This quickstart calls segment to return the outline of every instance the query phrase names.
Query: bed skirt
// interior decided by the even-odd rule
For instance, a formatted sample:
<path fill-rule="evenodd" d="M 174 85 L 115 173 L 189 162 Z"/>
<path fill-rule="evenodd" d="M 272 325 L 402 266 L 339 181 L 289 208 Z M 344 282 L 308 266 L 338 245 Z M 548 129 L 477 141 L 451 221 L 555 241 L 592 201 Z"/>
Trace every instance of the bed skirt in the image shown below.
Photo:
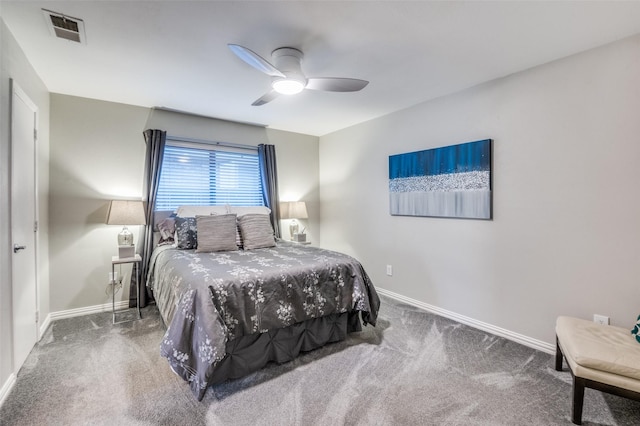
<path fill-rule="evenodd" d="M 361 322 L 357 311 L 347 313 L 333 314 L 301 322 L 288 327 L 242 337 L 229 341 L 226 346 L 226 356 L 211 370 L 209 385 L 218 384 L 228 380 L 240 378 L 263 368 L 270 362 L 281 364 L 293 360 L 302 352 L 307 352 L 321 347 L 327 344 L 344 340 L 348 333 L 361 331 Z"/>

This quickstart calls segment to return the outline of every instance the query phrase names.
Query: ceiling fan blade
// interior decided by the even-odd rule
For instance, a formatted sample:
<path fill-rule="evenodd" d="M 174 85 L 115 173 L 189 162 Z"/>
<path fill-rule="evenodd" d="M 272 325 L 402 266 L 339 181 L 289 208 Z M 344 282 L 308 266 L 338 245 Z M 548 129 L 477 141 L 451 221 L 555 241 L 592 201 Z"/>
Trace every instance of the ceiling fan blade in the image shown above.
<path fill-rule="evenodd" d="M 273 90 L 263 95 L 263 96 L 252 103 L 252 106 L 260 106 L 265 104 L 277 98 L 280 94 L 274 90 Z"/>
<path fill-rule="evenodd" d="M 305 89 L 324 91 L 343 92 L 351 92 L 358 91 L 364 88 L 369 82 L 364 80 L 345 78 L 309 78 Z"/>
<path fill-rule="evenodd" d="M 254 52 L 247 48 L 236 44 L 228 44 L 228 46 L 233 53 L 245 62 L 260 71 L 268 75 L 276 77 L 285 77 L 285 75 L 263 58 Z"/>

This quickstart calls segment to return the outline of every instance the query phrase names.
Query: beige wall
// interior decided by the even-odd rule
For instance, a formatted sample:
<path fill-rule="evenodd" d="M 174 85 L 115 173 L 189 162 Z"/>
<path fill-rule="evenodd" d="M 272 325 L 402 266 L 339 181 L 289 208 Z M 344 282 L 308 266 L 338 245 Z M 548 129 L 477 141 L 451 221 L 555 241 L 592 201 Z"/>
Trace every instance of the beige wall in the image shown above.
<path fill-rule="evenodd" d="M 559 315 L 572 315 L 589 319 L 596 313 L 610 316 L 613 324 L 630 328 L 640 311 L 640 201 L 638 186 L 640 179 L 640 119 L 640 36 L 570 57 L 322 137 L 320 141 L 321 245 L 348 252 L 360 259 L 378 287 L 435 307 L 550 344 L 554 343 L 554 319 Z M 494 139 L 493 175 L 494 219 L 489 221 L 390 216 L 388 201 L 388 155 L 484 139 Z M 393 265 L 393 277 L 385 276 L 386 264 Z"/>
<path fill-rule="evenodd" d="M 111 269 L 111 256 L 117 255 L 117 235 L 122 228 L 105 224 L 110 199 L 141 199 L 145 146 L 142 134 L 148 114 L 148 109 L 120 104 L 55 94 L 51 94 L 50 227 L 51 311 L 56 312 L 111 303 L 111 296 L 107 294 L 108 274 Z M 128 300 L 128 291 L 120 291 L 116 296 L 116 301 Z M 126 281 L 130 276 L 130 265 L 122 266 L 122 272 L 127 274 Z M 138 227 L 131 227 L 135 240 L 138 241 Z"/>
<path fill-rule="evenodd" d="M 279 131 L 267 131 L 263 128 L 202 117 L 56 94 L 51 94 L 51 239 L 50 243 L 51 283 L 51 305 L 53 313 L 110 303 L 110 296 L 106 294 L 111 256 L 117 253 L 116 239 L 121 227 L 105 225 L 109 199 L 141 199 L 145 146 L 142 133 L 145 128 L 165 129 L 169 135 L 197 139 L 253 145 L 268 143 L 276 144 L 280 189 L 282 193 L 296 192 L 309 197 L 314 210 L 310 212 L 311 220 L 318 221 L 318 138 Z M 117 302 L 127 300 L 129 294 L 126 290 L 116 295 Z M 126 285 L 130 276 L 130 267 L 123 267 Z M 132 228 L 136 242 L 140 230 Z M 306 193 L 298 191 L 302 181 Z M 299 158 L 310 164 L 299 164 Z"/>
<path fill-rule="evenodd" d="M 312 136 L 275 130 L 267 129 L 268 141 L 276 146 L 279 184 L 279 193 L 281 201 L 305 201 L 307 207 L 309 218 L 298 220 L 300 232 L 306 226 L 307 241 L 318 246 L 320 233 L 319 170 L 318 148 L 319 138 Z M 289 220 L 281 220 L 281 227 L 282 238 L 286 239 L 290 238 L 289 231 Z"/>
<path fill-rule="evenodd" d="M 41 321 L 50 313 L 49 304 L 48 241 L 48 215 L 49 175 L 48 171 L 49 151 L 49 96 L 45 86 L 36 74 L 3 21 L 0 18 L 0 389 L 7 385 L 13 372 L 12 300 L 12 277 L 11 273 L 12 251 L 10 212 L 11 167 L 10 156 L 10 106 L 11 98 L 10 79 L 13 79 L 38 107 L 38 123 L 39 135 L 37 144 L 38 202 L 39 214 L 38 219 L 40 227 L 38 233 L 38 303 Z"/>

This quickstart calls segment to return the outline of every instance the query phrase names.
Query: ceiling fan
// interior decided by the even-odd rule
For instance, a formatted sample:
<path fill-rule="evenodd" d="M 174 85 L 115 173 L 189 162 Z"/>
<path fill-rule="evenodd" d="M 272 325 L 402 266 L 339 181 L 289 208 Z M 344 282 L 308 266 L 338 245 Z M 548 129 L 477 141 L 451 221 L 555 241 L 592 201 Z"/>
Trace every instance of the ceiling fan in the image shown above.
<path fill-rule="evenodd" d="M 261 106 L 275 99 L 282 94 L 295 94 L 300 92 L 304 89 L 322 91 L 345 92 L 354 92 L 363 89 L 369 82 L 364 80 L 345 78 L 307 78 L 301 70 L 301 61 L 304 55 L 300 50 L 289 47 L 276 48 L 272 53 L 272 59 L 273 65 L 259 55 L 247 48 L 236 44 L 227 44 L 231 51 L 245 62 L 260 71 L 272 77 L 272 90 L 253 102 L 251 106 Z"/>

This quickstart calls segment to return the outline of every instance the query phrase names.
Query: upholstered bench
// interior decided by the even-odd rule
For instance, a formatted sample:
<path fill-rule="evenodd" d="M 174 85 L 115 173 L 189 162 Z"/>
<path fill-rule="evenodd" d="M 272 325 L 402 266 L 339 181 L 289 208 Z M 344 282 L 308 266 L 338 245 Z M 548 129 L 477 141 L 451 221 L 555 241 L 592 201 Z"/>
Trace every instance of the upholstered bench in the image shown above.
<path fill-rule="evenodd" d="M 573 391 L 572 414 L 571 419 L 573 423 L 580 425 L 582 420 L 583 401 L 585 387 L 620 396 L 640 401 L 640 345 L 627 329 L 613 326 L 601 325 L 590 321 L 562 316 L 557 319 L 556 328 L 556 350 L 555 367 L 558 372 L 562 370 L 564 355 L 573 377 Z"/>

